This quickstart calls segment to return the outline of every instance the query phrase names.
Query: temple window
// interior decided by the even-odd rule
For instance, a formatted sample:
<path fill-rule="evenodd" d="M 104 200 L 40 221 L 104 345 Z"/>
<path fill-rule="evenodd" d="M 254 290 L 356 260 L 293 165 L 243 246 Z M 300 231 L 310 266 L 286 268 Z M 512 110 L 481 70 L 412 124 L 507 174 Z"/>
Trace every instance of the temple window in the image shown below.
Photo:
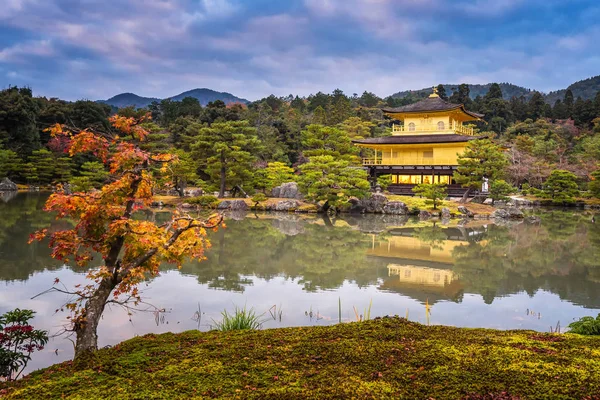
<path fill-rule="evenodd" d="M 443 130 L 445 129 L 445 125 L 443 121 L 439 121 L 437 124 L 437 129 L 439 130 Z"/>
<path fill-rule="evenodd" d="M 408 124 L 408 127 L 409 131 L 415 131 L 416 125 L 415 127 L 415 123 L 412 122 Z"/>

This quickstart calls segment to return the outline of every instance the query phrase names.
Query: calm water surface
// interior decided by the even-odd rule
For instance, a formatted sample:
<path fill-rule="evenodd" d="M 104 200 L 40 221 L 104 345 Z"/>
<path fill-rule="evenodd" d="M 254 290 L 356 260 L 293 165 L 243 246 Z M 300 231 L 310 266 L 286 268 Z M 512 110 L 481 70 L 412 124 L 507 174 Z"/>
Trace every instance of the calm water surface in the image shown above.
<path fill-rule="evenodd" d="M 515 223 L 501 226 L 478 220 L 460 227 L 454 222 L 448 226 L 399 217 L 381 216 L 347 216 L 329 221 L 309 215 L 267 214 L 231 215 L 225 229 L 211 235 L 212 245 L 205 262 L 185 264 L 181 270 L 165 267 L 162 275 L 143 286 L 144 299 L 164 312 L 138 312 L 130 318 L 124 310 L 114 307 L 107 310 L 99 328 L 100 346 L 111 345 L 141 334 L 194 329 L 209 330 L 223 310 L 246 305 L 265 315 L 264 328 L 338 323 L 338 300 L 342 305 L 342 320 L 353 321 L 371 305 L 371 317 L 397 314 L 427 324 L 425 304 L 431 305 L 430 324 L 507 329 L 531 329 L 546 332 L 559 323 L 563 328 L 575 318 L 600 313 L 600 224 L 591 224 L 591 214 L 556 210 L 536 213 L 543 219 L 540 224 Z M 60 264 L 50 258 L 46 243 L 27 245 L 28 234 L 42 227 L 67 228 L 68 222 L 56 221 L 41 209 L 46 196 L 42 194 L 21 194 L 0 201 L 0 314 L 16 307 L 36 309 L 35 326 L 57 334 L 65 324 L 66 314 L 54 312 L 67 300 L 64 295 L 54 293 L 31 298 L 50 287 L 56 277 L 69 288 L 85 280 L 85 271 Z M 62 336 L 53 339 L 42 353 L 35 355 L 30 370 L 72 358 L 73 344 Z M 158 221 L 168 218 L 167 213 L 149 213 L 144 216 Z"/>

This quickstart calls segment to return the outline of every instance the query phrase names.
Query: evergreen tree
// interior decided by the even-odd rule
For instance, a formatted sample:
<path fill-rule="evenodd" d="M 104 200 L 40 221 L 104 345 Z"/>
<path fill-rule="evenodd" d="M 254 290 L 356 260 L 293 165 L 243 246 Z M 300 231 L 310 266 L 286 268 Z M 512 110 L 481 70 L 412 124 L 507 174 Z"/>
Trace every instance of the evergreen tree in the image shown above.
<path fill-rule="evenodd" d="M 414 193 L 421 196 L 433 201 L 433 210 L 437 209 L 438 200 L 443 200 L 447 196 L 446 185 L 437 183 L 429 184 L 424 183 L 416 186 L 412 189 Z"/>
<path fill-rule="evenodd" d="M 458 90 L 456 91 L 450 96 L 449 101 L 456 104 L 464 104 L 465 108 L 470 109 L 472 101 L 470 97 L 470 89 L 468 84 L 459 84 Z"/>
<path fill-rule="evenodd" d="M 539 92 L 535 91 L 532 96 L 528 103 L 528 116 L 534 120 L 545 117 L 545 106 L 546 104 L 544 100 L 543 95 Z"/>
<path fill-rule="evenodd" d="M 437 89 L 437 93 L 441 99 L 446 100 L 447 102 L 448 98 L 447 93 L 445 88 L 443 84 L 438 84 Z"/>
<path fill-rule="evenodd" d="M 524 121 L 527 117 L 527 104 L 525 100 L 524 96 L 517 97 L 513 96 L 510 101 L 510 105 L 509 106 L 511 113 L 516 121 Z"/>
<path fill-rule="evenodd" d="M 566 113 L 567 117 L 565 118 L 572 118 L 573 116 L 573 108 L 575 99 L 571 89 L 567 89 L 565 92 L 564 98 L 563 99 L 563 103 L 566 109 Z"/>
<path fill-rule="evenodd" d="M 358 117 L 350 117 L 341 124 L 340 123 L 340 128 L 347 133 L 348 137 L 352 139 L 361 139 L 371 137 L 372 129 L 376 126 L 373 122 L 363 120 Z"/>
<path fill-rule="evenodd" d="M 17 153 L 11 150 L 4 150 L 0 149 L 0 180 L 6 177 L 13 180 L 19 176 L 23 167 L 23 160 L 19 157 Z"/>
<path fill-rule="evenodd" d="M 332 101 L 329 110 L 328 114 L 327 121 L 329 125 L 336 125 L 342 122 L 352 115 L 351 101 L 347 98 L 341 90 L 337 89 L 333 92 Z"/>
<path fill-rule="evenodd" d="M 35 167 L 37 179 L 36 183 L 44 185 L 50 184 L 53 180 L 55 175 L 56 167 L 56 162 L 53 153 L 45 149 L 37 150 L 32 152 L 28 159 L 29 163 L 33 164 Z"/>
<path fill-rule="evenodd" d="M 366 107 L 374 107 L 382 100 L 374 94 L 370 92 L 364 91 L 359 100 L 359 105 Z"/>
<path fill-rule="evenodd" d="M 194 157 L 199 163 L 199 168 L 205 172 L 214 183 L 218 183 L 219 197 L 223 197 L 228 183 L 232 186 L 241 185 L 251 182 L 253 166 L 255 159 L 254 155 L 260 147 L 260 143 L 257 137 L 256 129 L 250 126 L 247 121 L 214 122 L 210 127 L 200 127 L 193 138 L 194 142 L 191 146 Z"/>
<path fill-rule="evenodd" d="M 318 106 L 314 111 L 312 119 L 312 123 L 315 124 L 322 125 L 326 125 L 327 123 L 327 114 L 324 108 L 320 106 Z"/>
<path fill-rule="evenodd" d="M 350 197 L 355 197 L 362 198 L 366 196 L 370 187 L 367 177 L 366 171 L 360 168 L 351 167 L 348 161 L 336 158 L 330 155 L 310 157 L 309 162 L 300 166 L 299 187 L 307 200 L 317 202 L 323 202 L 322 209 L 326 212 L 331 210 L 338 211 L 339 206 L 347 202 Z"/>
<path fill-rule="evenodd" d="M 306 105 L 305 101 L 297 96 L 291 101 L 290 106 L 293 108 L 301 112 L 302 112 L 306 109 Z"/>
<path fill-rule="evenodd" d="M 553 110 L 553 117 L 556 119 L 566 119 L 569 117 L 567 108 L 563 102 L 559 99 L 557 99 L 555 103 L 552 112 Z"/>
<path fill-rule="evenodd" d="M 543 184 L 543 193 L 548 197 L 552 199 L 553 203 L 560 204 L 572 203 L 579 194 L 577 182 L 577 177 L 571 172 L 563 170 L 554 170 Z"/>
<path fill-rule="evenodd" d="M 280 184 L 291 182 L 295 180 L 294 170 L 285 164 L 280 162 L 269 162 L 267 167 L 256 170 L 254 177 L 254 188 L 266 192 L 270 192 L 273 188 L 282 185 Z"/>
<path fill-rule="evenodd" d="M 311 124 L 302 132 L 301 137 L 303 149 L 303 154 L 308 157 L 330 155 L 338 158 L 342 158 L 354 163 L 358 161 L 357 156 L 358 152 L 358 148 L 352 144 L 351 139 L 345 131 L 334 127 L 325 127 L 321 125 Z"/>
<path fill-rule="evenodd" d="M 41 147 L 39 131 L 36 125 L 37 119 L 40 111 L 37 102 L 33 99 L 31 89 L 25 88 L 10 87 L 7 89 L 0 91 L 0 145 L 3 145 L 6 149 L 14 151 L 21 157 L 28 156 L 34 150 Z"/>
<path fill-rule="evenodd" d="M 595 118 L 600 118 L 600 91 L 598 91 L 594 99 L 594 114 Z"/>
<path fill-rule="evenodd" d="M 467 199 L 470 192 L 481 188 L 485 179 L 492 181 L 501 178 L 508 163 L 507 159 L 500 147 L 488 139 L 472 140 L 468 145 L 463 154 L 458 156 L 458 167 L 454 175 L 455 181 L 467 189 L 463 198 L 463 203 Z"/>
<path fill-rule="evenodd" d="M 492 200 L 492 205 L 494 205 L 495 201 L 508 201 L 509 199 L 508 195 L 514 193 L 516 189 L 511 185 L 504 180 L 498 179 L 499 180 L 494 180 L 489 183 L 489 196 Z"/>

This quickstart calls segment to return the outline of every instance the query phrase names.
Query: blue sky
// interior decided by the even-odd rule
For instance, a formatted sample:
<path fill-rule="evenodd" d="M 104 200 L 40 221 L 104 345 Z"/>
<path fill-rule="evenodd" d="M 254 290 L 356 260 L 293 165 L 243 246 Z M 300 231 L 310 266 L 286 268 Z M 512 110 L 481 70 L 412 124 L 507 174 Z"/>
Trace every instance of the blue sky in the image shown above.
<path fill-rule="evenodd" d="M 560 89 L 576 81 L 600 74 L 600 1 L 596 0 L 3 0 L 0 9 L 0 87 L 29 85 L 35 94 L 72 100 L 81 98 L 104 99 L 124 91 L 150 97 L 168 97 L 193 88 L 206 87 L 235 94 L 252 100 L 269 95 L 307 94 L 339 88 L 350 94 L 369 90 L 383 97 L 404 89 L 417 89 L 440 83 L 471 83 L 508 82 L 543 91 Z"/>

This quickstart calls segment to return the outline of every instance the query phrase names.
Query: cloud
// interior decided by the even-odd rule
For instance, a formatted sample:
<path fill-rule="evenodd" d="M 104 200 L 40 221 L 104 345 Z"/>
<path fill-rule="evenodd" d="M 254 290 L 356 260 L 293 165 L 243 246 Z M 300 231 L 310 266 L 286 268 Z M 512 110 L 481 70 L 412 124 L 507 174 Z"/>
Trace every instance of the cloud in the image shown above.
<path fill-rule="evenodd" d="M 368 90 L 384 96 L 406 89 L 415 89 L 439 83 L 506 81 L 542 90 L 557 89 L 597 73 L 599 63 L 594 44 L 600 40 L 600 30 L 592 23 L 600 13 L 600 6 L 590 1 L 581 1 L 569 6 L 555 0 L 303 0 L 276 2 L 265 0 L 64 0 L 6 0 L 0 12 L 0 85 L 29 85 L 39 94 L 74 99 L 81 97 L 97 99 L 128 91 L 151 97 L 167 97 L 195 87 L 209 87 L 252 99 L 270 95 L 307 94 L 340 88 L 349 93 Z"/>

